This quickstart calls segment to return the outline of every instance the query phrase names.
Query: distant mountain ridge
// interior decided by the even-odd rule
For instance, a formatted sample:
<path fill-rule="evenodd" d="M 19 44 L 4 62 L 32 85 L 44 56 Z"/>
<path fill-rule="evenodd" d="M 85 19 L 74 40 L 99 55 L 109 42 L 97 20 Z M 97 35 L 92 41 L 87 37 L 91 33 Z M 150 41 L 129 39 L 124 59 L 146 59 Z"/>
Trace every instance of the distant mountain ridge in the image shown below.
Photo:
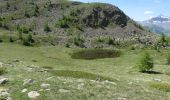
<path fill-rule="evenodd" d="M 152 17 L 151 19 L 144 21 L 138 22 L 141 24 L 146 27 L 153 32 L 160 34 L 160 33 L 169 34 L 170 36 L 170 17 L 162 15 L 160 15 L 156 17 Z"/>

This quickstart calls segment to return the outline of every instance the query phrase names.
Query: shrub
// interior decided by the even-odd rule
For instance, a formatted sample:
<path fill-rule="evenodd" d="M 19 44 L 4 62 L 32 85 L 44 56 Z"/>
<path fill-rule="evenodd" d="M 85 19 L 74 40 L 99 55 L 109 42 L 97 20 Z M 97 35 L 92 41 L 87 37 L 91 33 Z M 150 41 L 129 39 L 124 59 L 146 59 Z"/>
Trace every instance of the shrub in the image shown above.
<path fill-rule="evenodd" d="M 9 42 L 14 42 L 13 38 L 11 36 L 9 39 Z"/>
<path fill-rule="evenodd" d="M 70 48 L 70 46 L 67 42 L 65 45 L 65 47 Z"/>
<path fill-rule="evenodd" d="M 114 45 L 115 43 L 115 39 L 110 37 L 107 39 L 107 44 L 110 45 Z"/>
<path fill-rule="evenodd" d="M 164 47 L 168 45 L 168 40 L 167 42 L 165 34 L 161 34 L 161 35 L 158 45 L 159 45 Z"/>
<path fill-rule="evenodd" d="M 0 43 L 4 42 L 3 41 L 0 37 Z"/>
<path fill-rule="evenodd" d="M 19 32 L 18 35 L 19 36 L 19 40 L 23 40 L 22 32 Z"/>
<path fill-rule="evenodd" d="M 24 14 L 25 14 L 25 17 L 30 18 L 30 16 L 28 12 L 26 10 Z"/>
<path fill-rule="evenodd" d="M 170 65 L 170 52 L 167 57 L 167 64 Z"/>
<path fill-rule="evenodd" d="M 1 67 L 0 68 L 0 75 L 2 75 L 6 73 L 7 72 L 6 69 L 7 68 Z"/>
<path fill-rule="evenodd" d="M 59 20 L 56 24 L 56 26 L 59 26 L 61 28 L 69 28 L 69 21 L 67 20 L 70 20 L 66 17 L 63 17 L 63 18 Z"/>
<path fill-rule="evenodd" d="M 9 9 L 10 5 L 8 1 L 6 3 L 6 8 Z"/>
<path fill-rule="evenodd" d="M 33 39 L 31 34 L 29 34 L 27 38 L 28 39 L 23 39 L 23 45 L 28 46 L 33 46 L 33 44 L 35 41 Z"/>
<path fill-rule="evenodd" d="M 36 4 L 33 11 L 33 16 L 38 16 L 39 12 L 39 8 Z"/>
<path fill-rule="evenodd" d="M 153 83 L 152 85 L 151 83 L 151 87 L 155 88 L 162 91 L 169 92 L 170 92 L 170 84 L 168 83 Z"/>
<path fill-rule="evenodd" d="M 51 30 L 48 24 L 49 23 L 45 23 L 44 27 L 44 31 L 47 32 L 51 32 Z"/>
<path fill-rule="evenodd" d="M 80 35 L 76 35 L 78 36 L 75 36 L 73 40 L 74 40 L 74 44 L 77 46 L 83 46 L 84 40 L 81 36 L 80 38 Z"/>
<path fill-rule="evenodd" d="M 149 53 L 146 52 L 142 57 L 140 60 L 139 64 L 137 66 L 140 72 L 144 72 L 151 71 L 153 69 L 154 65 L 153 61 L 149 54 Z"/>
<path fill-rule="evenodd" d="M 17 29 L 17 30 L 19 33 L 23 33 L 27 34 L 32 30 L 28 27 L 24 26 L 19 26 L 18 24 Z"/>
<path fill-rule="evenodd" d="M 99 36 L 97 39 L 97 42 L 103 43 L 104 42 L 104 38 Z"/>

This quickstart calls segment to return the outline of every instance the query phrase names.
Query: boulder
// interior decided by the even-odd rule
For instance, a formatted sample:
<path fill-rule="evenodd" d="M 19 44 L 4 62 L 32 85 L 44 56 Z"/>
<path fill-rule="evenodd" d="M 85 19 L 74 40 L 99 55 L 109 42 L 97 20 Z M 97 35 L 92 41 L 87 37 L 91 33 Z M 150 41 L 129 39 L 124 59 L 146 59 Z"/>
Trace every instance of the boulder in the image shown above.
<path fill-rule="evenodd" d="M 40 96 L 40 95 L 41 94 L 36 91 L 32 91 L 28 93 L 28 97 L 32 99 L 35 99 Z"/>
<path fill-rule="evenodd" d="M 0 84 L 5 84 L 10 80 L 7 78 L 4 78 L 0 79 Z"/>

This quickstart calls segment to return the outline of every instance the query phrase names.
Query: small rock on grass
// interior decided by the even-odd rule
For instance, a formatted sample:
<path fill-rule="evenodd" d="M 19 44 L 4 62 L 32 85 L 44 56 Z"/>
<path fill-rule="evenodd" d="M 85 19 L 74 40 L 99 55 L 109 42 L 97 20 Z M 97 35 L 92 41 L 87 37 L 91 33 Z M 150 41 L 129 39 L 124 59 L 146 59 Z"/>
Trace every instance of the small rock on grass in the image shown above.
<path fill-rule="evenodd" d="M 27 92 L 27 89 L 23 89 L 22 92 L 23 93 Z"/>
<path fill-rule="evenodd" d="M 5 63 L 0 62 L 0 67 L 3 67 L 3 64 Z"/>
<path fill-rule="evenodd" d="M 32 79 L 25 79 L 23 85 L 29 85 L 33 83 L 35 81 Z"/>
<path fill-rule="evenodd" d="M 3 85 L 1 84 L 5 84 L 10 80 L 8 78 L 4 78 L 0 79 L 0 84 Z"/>
<path fill-rule="evenodd" d="M 10 98 L 10 94 L 8 89 L 0 89 L 0 98 L 2 98 L 2 100 L 11 100 L 7 98 Z"/>
<path fill-rule="evenodd" d="M 50 84 L 42 83 L 41 86 L 42 88 L 46 89 L 50 87 Z"/>
<path fill-rule="evenodd" d="M 127 100 L 127 99 L 123 97 L 119 97 L 118 100 Z"/>
<path fill-rule="evenodd" d="M 59 92 L 63 93 L 67 93 L 71 91 L 70 90 L 60 89 L 59 88 Z"/>
<path fill-rule="evenodd" d="M 14 59 L 13 62 L 20 62 L 20 60 L 18 59 Z"/>
<path fill-rule="evenodd" d="M 28 93 L 28 97 L 32 99 L 35 99 L 40 96 L 40 95 L 41 94 L 36 91 L 32 91 Z"/>

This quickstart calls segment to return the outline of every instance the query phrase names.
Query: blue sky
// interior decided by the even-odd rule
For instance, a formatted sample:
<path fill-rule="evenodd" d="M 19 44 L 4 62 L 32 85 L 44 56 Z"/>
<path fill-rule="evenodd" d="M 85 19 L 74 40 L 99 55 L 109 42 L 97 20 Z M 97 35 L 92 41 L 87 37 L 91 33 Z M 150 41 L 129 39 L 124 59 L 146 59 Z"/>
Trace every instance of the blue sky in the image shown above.
<path fill-rule="evenodd" d="M 157 16 L 161 14 L 166 16 L 170 16 L 170 0 L 75 0 L 73 1 L 89 2 L 97 2 L 110 3 L 117 6 L 127 14 L 128 16 L 137 21 L 140 21 L 148 19 L 154 16 Z"/>

